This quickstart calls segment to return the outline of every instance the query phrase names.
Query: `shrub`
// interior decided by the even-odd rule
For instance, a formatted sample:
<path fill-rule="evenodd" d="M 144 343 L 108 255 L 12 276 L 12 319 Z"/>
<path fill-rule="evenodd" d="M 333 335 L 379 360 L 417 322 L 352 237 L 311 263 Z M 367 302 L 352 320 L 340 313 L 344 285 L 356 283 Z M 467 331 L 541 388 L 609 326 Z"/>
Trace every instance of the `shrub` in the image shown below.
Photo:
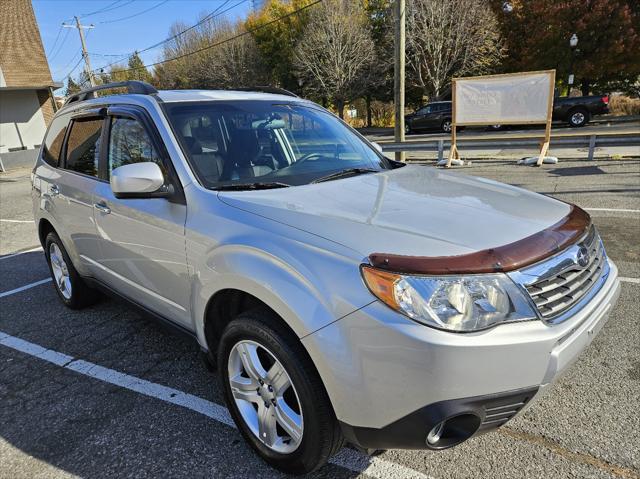
<path fill-rule="evenodd" d="M 640 98 L 632 98 L 627 96 L 621 95 L 615 95 L 610 98 L 609 106 L 611 114 L 616 116 L 625 115 L 640 115 Z"/>

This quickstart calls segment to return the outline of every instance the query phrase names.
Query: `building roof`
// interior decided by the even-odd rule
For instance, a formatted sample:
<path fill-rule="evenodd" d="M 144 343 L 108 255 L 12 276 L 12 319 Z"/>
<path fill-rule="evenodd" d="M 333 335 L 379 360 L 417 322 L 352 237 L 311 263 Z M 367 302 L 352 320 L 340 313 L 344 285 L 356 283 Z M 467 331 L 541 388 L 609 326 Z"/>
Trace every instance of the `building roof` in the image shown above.
<path fill-rule="evenodd" d="M 0 0 L 0 67 L 2 74 L 0 80 L 0 87 L 7 88 L 44 88 L 53 85 L 52 79 L 32 5 L 30 0 Z"/>

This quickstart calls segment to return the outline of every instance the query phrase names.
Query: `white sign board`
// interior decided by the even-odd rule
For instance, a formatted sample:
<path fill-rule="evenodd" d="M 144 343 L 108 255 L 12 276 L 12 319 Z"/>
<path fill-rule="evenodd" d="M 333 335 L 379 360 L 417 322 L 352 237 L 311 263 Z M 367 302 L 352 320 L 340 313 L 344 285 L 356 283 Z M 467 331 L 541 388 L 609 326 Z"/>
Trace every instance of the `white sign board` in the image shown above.
<path fill-rule="evenodd" d="M 455 79 L 454 84 L 454 120 L 456 125 L 468 125 L 479 124 L 483 125 L 506 124 L 546 123 L 551 116 L 554 76 L 554 71 L 536 72 L 463 78 Z"/>

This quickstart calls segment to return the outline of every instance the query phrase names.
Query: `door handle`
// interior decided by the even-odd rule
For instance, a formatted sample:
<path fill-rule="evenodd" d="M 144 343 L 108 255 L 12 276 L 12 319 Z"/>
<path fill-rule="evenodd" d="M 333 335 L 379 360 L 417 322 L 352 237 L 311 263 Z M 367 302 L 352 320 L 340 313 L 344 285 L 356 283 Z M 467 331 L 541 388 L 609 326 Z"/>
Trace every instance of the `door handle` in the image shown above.
<path fill-rule="evenodd" d="M 111 209 L 104 203 L 100 202 L 102 203 L 96 203 L 95 202 L 94 207 L 102 213 L 105 214 L 109 214 L 111 213 Z"/>
<path fill-rule="evenodd" d="M 50 186 L 49 192 L 50 196 L 56 196 L 60 194 L 60 191 L 58 186 L 54 184 Z"/>

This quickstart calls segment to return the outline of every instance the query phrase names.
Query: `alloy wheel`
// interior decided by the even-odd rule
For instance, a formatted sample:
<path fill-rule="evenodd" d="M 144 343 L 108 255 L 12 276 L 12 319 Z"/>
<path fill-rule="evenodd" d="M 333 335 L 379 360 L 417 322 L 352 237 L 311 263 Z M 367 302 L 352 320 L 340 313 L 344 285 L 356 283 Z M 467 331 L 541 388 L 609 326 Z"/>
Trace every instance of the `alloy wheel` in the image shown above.
<path fill-rule="evenodd" d="M 255 341 L 243 340 L 235 344 L 229 355 L 228 364 L 228 377 L 233 398 L 243 420 L 250 430 L 265 446 L 278 453 L 289 454 L 298 448 L 303 438 L 304 424 L 300 400 L 289 375 L 283 366 L 267 348 Z"/>
<path fill-rule="evenodd" d="M 444 123 L 443 121 L 442 127 L 443 131 L 447 133 L 451 132 L 452 126 L 451 122 L 449 121 L 445 121 Z"/>
<path fill-rule="evenodd" d="M 571 123 L 574 125 L 579 125 L 583 124 L 585 120 L 585 116 L 584 113 L 580 112 L 576 112 L 572 114 L 571 119 Z"/>
<path fill-rule="evenodd" d="M 63 297 L 68 300 L 71 299 L 72 293 L 71 279 L 68 268 L 63 255 L 60 249 L 56 243 L 51 243 L 49 249 L 49 253 L 52 270 L 56 286 Z"/>

